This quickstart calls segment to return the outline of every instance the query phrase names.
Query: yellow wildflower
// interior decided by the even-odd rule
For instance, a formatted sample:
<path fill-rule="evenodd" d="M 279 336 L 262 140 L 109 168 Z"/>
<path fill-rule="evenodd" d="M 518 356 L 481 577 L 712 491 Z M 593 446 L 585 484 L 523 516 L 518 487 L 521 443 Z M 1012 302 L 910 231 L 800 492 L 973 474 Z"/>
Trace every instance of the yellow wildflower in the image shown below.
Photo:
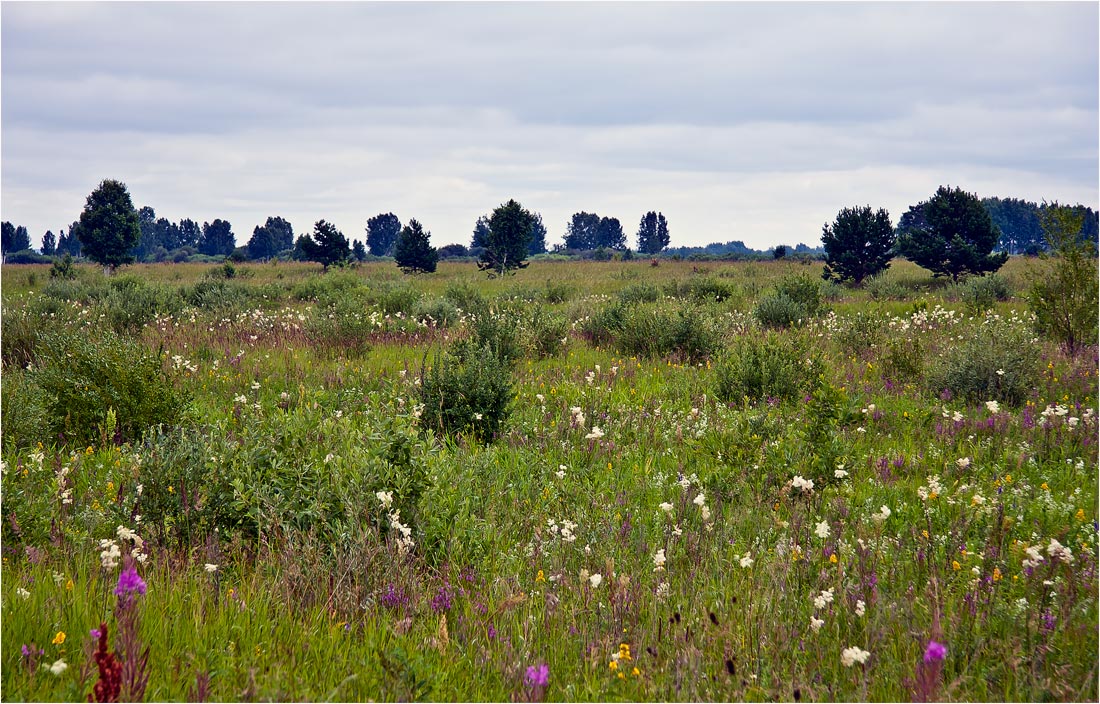
<path fill-rule="evenodd" d="M 952 568 L 956 571 L 957 571 L 961 569 L 961 564 L 957 561 L 953 561 L 952 564 Z"/>
<path fill-rule="evenodd" d="M 62 631 L 58 631 L 52 641 L 52 645 L 60 645 L 64 643 L 66 638 L 66 634 Z"/>
<path fill-rule="evenodd" d="M 544 582 L 545 578 L 544 571 L 540 569 L 537 574 L 536 578 L 536 582 Z"/>
<path fill-rule="evenodd" d="M 829 559 L 830 563 L 835 564 L 839 563 L 838 562 L 838 558 L 835 553 L 831 554 Z"/>
<path fill-rule="evenodd" d="M 994 582 L 1001 580 L 1003 576 L 999 568 L 994 568 L 992 576 Z"/>

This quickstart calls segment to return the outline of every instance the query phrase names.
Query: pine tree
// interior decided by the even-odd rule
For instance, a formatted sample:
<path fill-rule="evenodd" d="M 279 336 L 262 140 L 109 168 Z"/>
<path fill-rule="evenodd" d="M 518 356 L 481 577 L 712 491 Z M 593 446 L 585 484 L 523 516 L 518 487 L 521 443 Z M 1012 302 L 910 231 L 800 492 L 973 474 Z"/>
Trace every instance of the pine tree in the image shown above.
<path fill-rule="evenodd" d="M 637 234 L 638 240 L 638 252 L 648 254 L 657 254 L 669 245 L 670 240 L 667 222 L 662 213 L 651 211 L 642 216 Z"/>
<path fill-rule="evenodd" d="M 533 215 L 512 198 L 494 210 L 490 219 L 488 239 L 478 265 L 480 269 L 489 271 L 502 275 L 513 269 L 527 267 L 526 260 L 532 232 Z"/>
<path fill-rule="evenodd" d="M 430 232 L 424 231 L 422 226 L 416 219 L 411 219 L 408 224 L 403 227 L 393 247 L 393 254 L 395 262 L 405 273 L 432 272 L 436 270 L 439 255 L 437 250 L 430 245 Z"/>
<path fill-rule="evenodd" d="M 831 227 L 828 223 L 823 226 L 822 242 L 826 253 L 826 265 L 822 276 L 825 280 L 850 281 L 858 286 L 866 279 L 872 277 L 888 268 L 895 242 L 895 236 L 888 212 L 884 208 L 874 212 L 870 206 L 841 209 Z"/>
<path fill-rule="evenodd" d="M 348 239 L 333 225 L 321 219 L 315 223 L 314 233 L 299 238 L 296 244 L 296 248 L 304 259 L 321 263 L 326 271 L 330 265 L 346 262 L 351 257 L 351 251 Z"/>
<path fill-rule="evenodd" d="M 988 212 L 975 195 L 960 190 L 941 186 L 930 200 L 912 207 L 899 224 L 896 251 L 911 261 L 932 271 L 935 276 L 951 276 L 955 282 L 964 274 L 978 274 L 997 271 L 1007 259 L 1007 253 L 991 254 L 1000 236 Z"/>

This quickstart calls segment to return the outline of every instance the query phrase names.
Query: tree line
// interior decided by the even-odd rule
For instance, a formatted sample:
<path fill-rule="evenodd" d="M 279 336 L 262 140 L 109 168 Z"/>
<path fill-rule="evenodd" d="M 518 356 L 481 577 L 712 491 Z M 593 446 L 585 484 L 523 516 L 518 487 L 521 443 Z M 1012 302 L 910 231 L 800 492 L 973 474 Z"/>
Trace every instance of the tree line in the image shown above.
<path fill-rule="evenodd" d="M 124 183 L 107 179 L 89 195 L 81 217 L 56 237 L 50 230 L 42 236 L 41 257 L 33 253 L 27 228 L 3 222 L 3 252 L 8 262 L 47 261 L 54 255 L 84 256 L 111 268 L 135 261 L 192 261 L 198 256 L 260 261 L 278 258 L 321 262 L 325 266 L 372 257 L 391 257 L 405 271 L 434 271 L 439 258 L 474 257 L 483 269 L 500 273 L 525 265 L 526 258 L 547 252 L 547 231 L 541 215 L 511 200 L 475 221 L 470 247 L 454 243 L 437 248 L 430 245 L 430 234 L 416 218 L 405 224 L 392 212 L 379 214 L 367 220 L 365 241 L 350 240 L 332 224 L 320 219 L 311 232 L 296 237 L 291 223 L 275 215 L 256 227 L 246 245 L 238 246 L 230 222 L 219 218 L 201 224 L 186 218 L 174 223 L 157 215 L 151 206 L 135 209 Z M 941 187 L 931 199 L 910 207 L 894 228 L 885 209 L 872 210 L 870 206 L 845 208 L 823 229 L 822 240 L 826 263 L 825 278 L 857 283 L 885 269 L 891 257 L 903 256 L 940 275 L 953 277 L 996 270 L 1008 254 L 1041 252 L 1047 246 L 1041 224 L 1046 206 L 1015 199 L 986 198 L 982 200 L 957 188 Z M 615 251 L 631 255 L 620 219 L 582 211 L 571 215 L 562 244 L 553 249 L 563 254 L 594 253 L 595 258 L 610 258 Z M 642 216 L 636 232 L 637 252 L 648 255 L 697 253 L 756 254 L 741 241 L 670 250 L 669 222 L 661 212 L 651 211 Z M 1078 238 L 1095 243 L 1097 236 L 1097 213 L 1079 204 L 1072 209 L 1082 222 Z M 776 259 L 785 256 L 789 248 L 780 245 L 771 250 Z M 800 244 L 794 251 L 803 254 L 818 252 Z"/>

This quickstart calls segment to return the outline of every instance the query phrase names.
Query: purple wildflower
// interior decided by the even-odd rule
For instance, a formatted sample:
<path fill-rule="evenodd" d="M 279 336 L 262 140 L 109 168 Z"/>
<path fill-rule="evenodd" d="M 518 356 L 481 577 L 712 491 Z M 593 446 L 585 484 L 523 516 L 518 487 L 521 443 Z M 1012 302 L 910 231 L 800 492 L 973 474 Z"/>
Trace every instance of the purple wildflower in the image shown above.
<path fill-rule="evenodd" d="M 114 591 L 115 595 L 121 597 L 129 597 L 135 592 L 140 595 L 146 594 L 146 584 L 141 578 L 134 567 L 130 566 L 121 572 L 119 578 L 118 583 Z"/>
<path fill-rule="evenodd" d="M 531 687 L 545 687 L 548 683 L 549 669 L 547 664 L 543 664 L 538 667 L 533 666 L 529 666 L 526 671 L 525 683 Z"/>
<path fill-rule="evenodd" d="M 930 640 L 924 654 L 924 663 L 932 663 L 941 661 L 945 658 L 947 651 L 946 646 L 933 640 Z"/>
<path fill-rule="evenodd" d="M 453 602 L 453 593 L 449 583 L 444 579 L 444 584 L 439 589 L 433 598 L 431 604 L 431 608 L 437 613 L 448 611 L 452 608 Z"/>
<path fill-rule="evenodd" d="M 90 634 L 92 638 L 98 641 L 103 633 L 98 628 L 94 628 L 90 630 Z"/>

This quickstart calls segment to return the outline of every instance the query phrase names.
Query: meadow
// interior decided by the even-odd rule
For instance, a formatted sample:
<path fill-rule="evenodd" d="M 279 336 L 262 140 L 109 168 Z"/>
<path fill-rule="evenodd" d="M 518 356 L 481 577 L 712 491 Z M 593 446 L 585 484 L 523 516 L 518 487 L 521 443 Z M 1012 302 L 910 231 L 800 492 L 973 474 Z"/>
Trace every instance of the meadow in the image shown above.
<path fill-rule="evenodd" d="M 820 262 L 536 262 L 512 276 L 489 279 L 469 263 L 442 262 L 435 274 L 406 276 L 386 262 L 329 271 L 305 263 L 132 265 L 110 277 L 81 264 L 72 278 L 51 277 L 48 265 L 3 267 L 2 690 L 3 700 L 310 701 L 413 700 L 555 701 L 686 700 L 1097 701 L 1097 345 L 1069 352 L 1037 335 L 1024 293 L 1045 262 L 1012 257 L 998 275 L 952 284 L 902 260 L 859 290 L 822 282 Z"/>

